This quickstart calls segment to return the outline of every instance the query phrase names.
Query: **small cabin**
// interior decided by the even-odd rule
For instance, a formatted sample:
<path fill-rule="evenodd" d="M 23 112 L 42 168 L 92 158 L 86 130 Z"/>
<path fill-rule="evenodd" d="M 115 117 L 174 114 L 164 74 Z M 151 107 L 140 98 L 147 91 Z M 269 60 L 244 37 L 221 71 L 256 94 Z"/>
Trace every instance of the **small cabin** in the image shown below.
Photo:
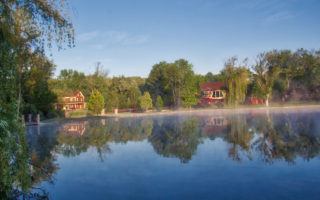
<path fill-rule="evenodd" d="M 223 105 L 226 97 L 225 84 L 222 82 L 208 82 L 200 85 L 201 93 L 200 101 L 199 104 L 202 105 Z"/>
<path fill-rule="evenodd" d="M 57 108 L 59 109 L 66 110 L 73 110 L 84 109 L 85 107 L 85 98 L 81 91 L 77 91 L 71 95 L 62 97 L 62 99 L 61 103 L 57 104 Z"/>

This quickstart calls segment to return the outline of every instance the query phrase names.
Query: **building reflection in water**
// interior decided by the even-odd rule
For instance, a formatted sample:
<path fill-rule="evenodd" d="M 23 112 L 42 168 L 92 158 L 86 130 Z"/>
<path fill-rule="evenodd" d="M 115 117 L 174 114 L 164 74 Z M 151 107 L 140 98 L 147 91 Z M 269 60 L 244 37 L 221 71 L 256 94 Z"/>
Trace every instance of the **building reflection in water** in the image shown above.
<path fill-rule="evenodd" d="M 209 116 L 211 117 L 206 117 L 203 119 L 204 123 L 202 130 L 202 132 L 204 137 L 214 137 L 225 132 L 229 123 L 226 117 L 224 116 Z"/>
<path fill-rule="evenodd" d="M 72 122 L 64 124 L 61 128 L 63 132 L 64 133 L 70 135 L 78 136 L 82 136 L 84 133 L 86 129 L 86 123 L 88 122 L 84 121 L 81 121 L 77 122 Z"/>

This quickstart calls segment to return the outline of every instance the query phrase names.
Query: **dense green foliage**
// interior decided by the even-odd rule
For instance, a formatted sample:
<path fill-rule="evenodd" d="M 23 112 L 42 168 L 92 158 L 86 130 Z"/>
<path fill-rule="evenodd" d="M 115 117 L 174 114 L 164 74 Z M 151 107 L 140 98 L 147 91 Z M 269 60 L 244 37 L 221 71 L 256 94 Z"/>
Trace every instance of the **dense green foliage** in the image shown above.
<path fill-rule="evenodd" d="M 267 105 L 269 100 L 284 102 L 289 101 L 316 101 L 320 100 L 319 92 L 320 90 L 320 51 L 309 51 L 302 49 L 298 49 L 297 51 L 293 52 L 289 50 L 280 50 L 282 51 L 275 50 L 258 55 L 255 65 L 253 65 L 253 93 L 257 96 L 259 96 L 265 99 Z"/>
<path fill-rule="evenodd" d="M 104 107 L 105 103 L 104 97 L 102 95 L 98 90 L 93 90 L 90 96 L 87 104 L 88 108 L 88 110 L 92 111 L 94 114 L 99 115 Z"/>
<path fill-rule="evenodd" d="M 275 81 L 278 77 L 279 72 L 279 68 L 275 66 L 271 66 L 267 59 L 267 54 L 260 54 L 258 57 L 256 65 L 253 67 L 254 73 L 254 77 L 255 91 L 258 96 L 260 96 L 266 100 L 266 106 L 269 106 L 269 100 L 272 94 L 274 83 Z"/>
<path fill-rule="evenodd" d="M 30 185 L 28 154 L 25 142 L 24 131 L 21 116 L 24 112 L 42 112 L 42 114 L 47 115 L 56 96 L 48 90 L 47 80 L 49 79 L 54 67 L 50 61 L 45 57 L 44 52 L 45 47 L 51 47 L 54 42 L 61 48 L 63 43 L 67 42 L 69 46 L 73 46 L 73 29 L 67 18 L 61 14 L 64 7 L 64 1 L 32 0 L 10 0 L 8 1 L 0 1 L 0 144 L 0 177 L 2 177 L 0 183 L 0 199 L 7 199 L 11 194 L 14 188 L 27 190 Z"/>
<path fill-rule="evenodd" d="M 23 113 L 39 113 L 46 117 L 52 117 L 55 112 L 54 109 L 54 105 L 53 105 L 56 101 L 57 96 L 54 92 L 49 89 L 49 85 L 48 82 L 51 78 L 53 71 L 55 67 L 54 64 L 41 54 L 33 54 L 30 59 L 30 64 L 29 70 L 25 71 L 22 75 L 22 98 L 24 102 L 23 105 Z"/>
<path fill-rule="evenodd" d="M 144 92 L 144 93 L 139 99 L 140 107 L 143 111 L 147 111 L 149 109 L 153 107 L 152 100 L 150 95 L 149 92 Z"/>
<path fill-rule="evenodd" d="M 246 98 L 247 91 L 247 87 L 249 82 L 249 71 L 246 66 L 237 66 L 237 58 L 233 57 L 232 57 L 225 64 L 225 66 L 221 73 L 223 76 L 228 94 L 227 99 L 228 104 L 231 105 L 237 105 L 244 102 Z"/>
<path fill-rule="evenodd" d="M 198 86 L 196 81 L 196 77 L 193 71 L 193 67 L 187 60 L 180 59 L 173 63 L 161 62 L 153 66 L 149 76 L 146 81 L 146 88 L 150 93 L 154 102 L 156 102 L 157 96 L 162 96 L 165 106 L 171 106 L 175 108 L 178 108 L 182 106 L 189 107 L 196 104 L 197 100 L 196 97 Z"/>
<path fill-rule="evenodd" d="M 109 90 L 108 93 L 107 101 L 110 100 L 110 102 L 106 102 L 107 104 L 107 110 L 118 108 L 122 109 L 127 108 L 131 108 L 135 109 L 139 108 L 139 98 L 141 95 L 141 89 L 139 89 L 143 86 L 144 82 L 145 81 L 141 78 L 137 77 L 126 77 L 122 76 L 120 77 L 113 77 L 110 81 L 111 83 L 108 88 L 105 89 Z"/>
<path fill-rule="evenodd" d="M 157 96 L 155 106 L 158 111 L 161 111 L 163 107 L 163 101 L 161 97 L 162 96 Z"/>
<path fill-rule="evenodd" d="M 146 79 L 139 77 L 108 77 L 101 64 L 97 64 L 96 72 L 88 75 L 74 70 L 62 70 L 57 78 L 49 81 L 49 88 L 53 90 L 58 97 L 71 93 L 76 90 L 82 91 L 85 96 L 90 96 L 91 90 L 96 89 L 102 94 L 105 99 L 105 103 L 104 108 L 109 112 L 115 109 L 130 109 L 137 110 L 139 107 L 139 98 L 146 90 L 150 93 L 153 104 L 158 109 L 158 97 L 161 97 L 163 107 L 178 108 L 182 107 L 189 108 L 198 104 L 201 92 L 199 87 L 201 83 L 218 81 L 225 83 L 225 88 L 227 95 L 226 103 L 233 106 L 246 103 L 247 97 L 257 97 L 263 99 L 268 106 L 270 100 L 279 102 L 294 101 L 314 101 L 320 99 L 319 90 L 320 92 L 320 53 L 318 52 L 300 49 L 295 52 L 284 50 L 279 51 L 275 50 L 263 53 L 258 55 L 255 63 L 249 65 L 247 59 L 240 63 L 236 57 L 232 57 L 226 62 L 224 67 L 218 75 L 210 72 L 204 75 L 194 73 L 193 67 L 187 60 L 181 59 L 171 63 L 165 62 L 161 62 L 154 65 Z"/>

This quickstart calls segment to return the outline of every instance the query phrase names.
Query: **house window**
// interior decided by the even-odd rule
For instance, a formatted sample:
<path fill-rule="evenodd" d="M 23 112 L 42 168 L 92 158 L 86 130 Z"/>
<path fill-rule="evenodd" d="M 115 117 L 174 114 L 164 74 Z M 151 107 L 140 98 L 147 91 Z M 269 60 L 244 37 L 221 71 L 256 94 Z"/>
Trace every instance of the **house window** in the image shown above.
<path fill-rule="evenodd" d="M 214 97 L 217 97 L 215 98 L 219 97 L 219 91 L 214 91 Z"/>
<path fill-rule="evenodd" d="M 203 97 L 209 98 L 207 97 L 212 97 L 213 93 L 212 91 L 203 91 Z"/>
<path fill-rule="evenodd" d="M 223 94 L 221 90 L 218 90 L 214 91 L 214 97 L 219 98 L 219 97 L 223 97 Z"/>

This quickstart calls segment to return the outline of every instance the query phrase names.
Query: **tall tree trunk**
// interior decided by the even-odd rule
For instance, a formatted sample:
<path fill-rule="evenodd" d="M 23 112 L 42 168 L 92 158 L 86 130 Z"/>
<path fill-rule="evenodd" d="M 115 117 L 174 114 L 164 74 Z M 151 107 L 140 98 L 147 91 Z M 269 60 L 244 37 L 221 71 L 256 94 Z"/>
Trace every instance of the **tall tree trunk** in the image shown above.
<path fill-rule="evenodd" d="M 269 107 L 269 93 L 266 97 L 266 102 L 265 100 L 266 106 L 267 107 Z"/>

